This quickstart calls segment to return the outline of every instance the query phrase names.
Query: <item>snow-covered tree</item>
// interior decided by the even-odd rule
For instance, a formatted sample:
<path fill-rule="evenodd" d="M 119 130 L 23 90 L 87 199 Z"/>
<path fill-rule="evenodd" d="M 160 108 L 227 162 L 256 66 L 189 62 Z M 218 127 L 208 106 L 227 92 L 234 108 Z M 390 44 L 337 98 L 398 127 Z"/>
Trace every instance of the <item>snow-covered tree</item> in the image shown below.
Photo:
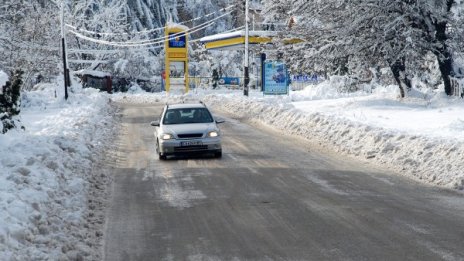
<path fill-rule="evenodd" d="M 265 22 L 285 22 L 289 19 L 289 15 L 292 10 L 292 0 L 263 0 L 263 3 L 264 7 L 261 13 L 264 16 Z"/>
<path fill-rule="evenodd" d="M 414 1 L 410 0 L 410 5 L 419 9 L 419 15 L 413 18 L 412 22 L 417 26 L 421 28 L 424 33 L 426 42 L 429 44 L 429 49 L 437 58 L 445 89 L 446 94 L 451 95 L 452 91 L 449 77 L 455 75 L 453 63 L 453 53 L 463 49 L 461 38 L 462 32 L 461 28 L 464 21 L 462 15 L 463 5 L 462 1 L 454 0 L 442 0 Z"/>
<path fill-rule="evenodd" d="M 34 0 L 28 1 L 4 0 L 0 9 L 0 69 L 7 71 L 11 71 L 20 68 L 24 73 L 24 87 L 27 89 L 31 88 L 37 75 L 47 76 L 56 75 L 56 66 L 59 59 L 59 29 L 57 15 L 59 13 L 56 5 L 50 1 Z"/>
<path fill-rule="evenodd" d="M 148 78 L 154 75 L 159 75 L 162 68 L 162 47 L 158 44 L 120 47 L 102 42 L 135 43 L 156 39 L 164 36 L 163 28 L 168 20 L 176 22 L 195 19 L 186 25 L 192 27 L 205 22 L 224 13 L 218 12 L 212 15 L 207 15 L 233 4 L 232 0 L 89 0 L 82 1 L 74 0 L 64 0 L 65 6 L 65 20 L 67 32 L 68 61 L 71 70 L 88 69 L 97 69 L 111 72 L 118 76 L 132 78 Z M 62 69 L 62 63 L 60 27 L 60 16 L 61 0 L 32 0 L 28 1 L 8 0 L 3 0 L 0 9 L 0 68 L 8 72 L 20 67 L 24 72 L 24 89 L 31 89 L 37 79 L 45 79 L 55 77 Z M 208 34 L 219 32 L 232 28 L 232 15 L 216 21 L 214 25 L 197 32 L 191 39 L 195 39 Z"/>
<path fill-rule="evenodd" d="M 453 0 L 394 0 L 390 1 L 374 0 L 359 0 L 341 1 L 337 0 L 315 1 L 291 0 L 292 11 L 291 15 L 296 16 L 298 21 L 292 32 L 295 36 L 305 38 L 306 43 L 299 46 L 286 47 L 287 53 L 303 58 L 298 61 L 298 67 L 315 68 L 331 71 L 335 73 L 347 73 L 350 68 L 361 68 L 355 64 L 362 64 L 366 67 L 379 66 L 389 66 L 404 96 L 404 89 L 410 89 L 412 74 L 416 74 L 418 66 L 424 59 L 429 51 L 437 56 L 445 85 L 445 89 L 449 95 L 447 84 L 448 77 L 452 72 L 452 51 L 449 46 L 459 47 L 453 44 L 450 27 L 457 28 L 460 20 L 452 15 L 452 8 L 458 4 Z M 282 15 L 281 10 L 288 8 L 288 3 L 280 3 L 268 0 L 273 6 L 267 6 L 272 16 Z"/>

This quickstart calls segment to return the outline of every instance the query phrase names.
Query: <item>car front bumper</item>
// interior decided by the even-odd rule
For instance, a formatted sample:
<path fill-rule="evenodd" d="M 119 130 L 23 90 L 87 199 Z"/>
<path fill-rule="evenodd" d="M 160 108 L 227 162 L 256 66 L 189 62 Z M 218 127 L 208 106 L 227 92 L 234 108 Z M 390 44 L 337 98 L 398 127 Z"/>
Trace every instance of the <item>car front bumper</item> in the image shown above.
<path fill-rule="evenodd" d="M 159 143 L 159 152 L 163 155 L 169 155 L 185 153 L 190 153 L 213 152 L 222 151 L 221 138 L 204 138 L 202 139 L 182 139 L 160 140 Z M 202 144 L 190 145 L 183 145 L 187 142 L 199 142 Z"/>

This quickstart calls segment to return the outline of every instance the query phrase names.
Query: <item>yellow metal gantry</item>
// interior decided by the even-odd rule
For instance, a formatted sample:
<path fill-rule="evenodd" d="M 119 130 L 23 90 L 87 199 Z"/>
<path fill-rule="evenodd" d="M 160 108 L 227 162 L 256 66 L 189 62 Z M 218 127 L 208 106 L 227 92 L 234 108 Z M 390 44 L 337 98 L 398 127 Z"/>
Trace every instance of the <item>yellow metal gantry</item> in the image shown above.
<path fill-rule="evenodd" d="M 165 26 L 165 36 L 167 40 L 165 42 L 165 73 L 166 77 L 165 82 L 165 88 L 168 93 L 171 89 L 171 77 L 178 77 L 178 75 L 174 75 L 173 71 L 171 67 L 171 63 L 176 62 L 182 62 L 183 64 L 184 83 L 185 87 L 185 93 L 189 91 L 189 83 L 188 60 L 188 34 L 187 32 L 189 28 L 182 25 L 174 24 L 170 23 Z"/>

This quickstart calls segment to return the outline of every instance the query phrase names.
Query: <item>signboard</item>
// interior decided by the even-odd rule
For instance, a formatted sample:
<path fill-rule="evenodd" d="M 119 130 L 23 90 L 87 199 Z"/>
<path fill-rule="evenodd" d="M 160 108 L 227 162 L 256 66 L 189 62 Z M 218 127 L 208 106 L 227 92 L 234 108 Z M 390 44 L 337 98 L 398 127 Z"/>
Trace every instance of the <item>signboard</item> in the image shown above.
<path fill-rule="evenodd" d="M 263 93 L 270 95 L 277 95 L 288 94 L 288 77 L 287 73 L 286 66 L 283 62 L 277 61 L 269 61 L 264 63 L 264 71 L 263 69 L 264 76 L 264 80 Z"/>
<path fill-rule="evenodd" d="M 318 76 L 316 74 L 310 75 L 305 74 L 302 74 L 298 75 L 293 75 L 293 77 L 292 82 L 311 83 L 318 83 Z"/>
<path fill-rule="evenodd" d="M 185 34 L 173 33 L 169 33 L 169 47 L 172 48 L 185 48 L 186 46 L 186 38 Z"/>
<path fill-rule="evenodd" d="M 172 86 L 177 92 L 180 91 L 184 93 L 189 91 L 188 62 L 188 36 L 185 32 L 189 29 L 183 25 L 168 23 L 165 29 L 165 35 L 166 39 L 165 44 L 165 88 L 167 92 L 170 92 Z"/>
<path fill-rule="evenodd" d="M 238 77 L 224 77 L 220 78 L 218 83 L 221 85 L 239 85 L 240 83 L 240 78 Z"/>
<path fill-rule="evenodd" d="M 184 58 L 186 57 L 186 53 L 181 53 L 173 52 L 168 54 L 169 56 L 169 58 Z"/>
<path fill-rule="evenodd" d="M 311 74 L 300 74 L 296 75 L 293 75 L 291 79 L 291 88 L 293 91 L 302 90 L 309 85 L 319 83 L 320 80 L 317 74 L 309 75 Z"/>

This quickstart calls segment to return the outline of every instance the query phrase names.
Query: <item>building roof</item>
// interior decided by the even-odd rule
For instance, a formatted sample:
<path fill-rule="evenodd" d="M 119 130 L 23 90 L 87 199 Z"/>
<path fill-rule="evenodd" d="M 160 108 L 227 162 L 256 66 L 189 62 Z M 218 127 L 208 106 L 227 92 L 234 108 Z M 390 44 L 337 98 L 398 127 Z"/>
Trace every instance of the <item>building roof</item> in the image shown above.
<path fill-rule="evenodd" d="M 245 35 L 245 31 L 243 30 L 239 30 L 241 31 L 238 31 L 227 33 L 213 35 L 204 37 L 200 39 L 200 42 L 205 43 L 214 41 L 223 40 L 240 37 L 244 37 Z M 275 31 L 254 31 L 250 30 L 249 32 L 249 36 L 252 37 L 267 37 L 274 36 L 278 33 Z"/>

